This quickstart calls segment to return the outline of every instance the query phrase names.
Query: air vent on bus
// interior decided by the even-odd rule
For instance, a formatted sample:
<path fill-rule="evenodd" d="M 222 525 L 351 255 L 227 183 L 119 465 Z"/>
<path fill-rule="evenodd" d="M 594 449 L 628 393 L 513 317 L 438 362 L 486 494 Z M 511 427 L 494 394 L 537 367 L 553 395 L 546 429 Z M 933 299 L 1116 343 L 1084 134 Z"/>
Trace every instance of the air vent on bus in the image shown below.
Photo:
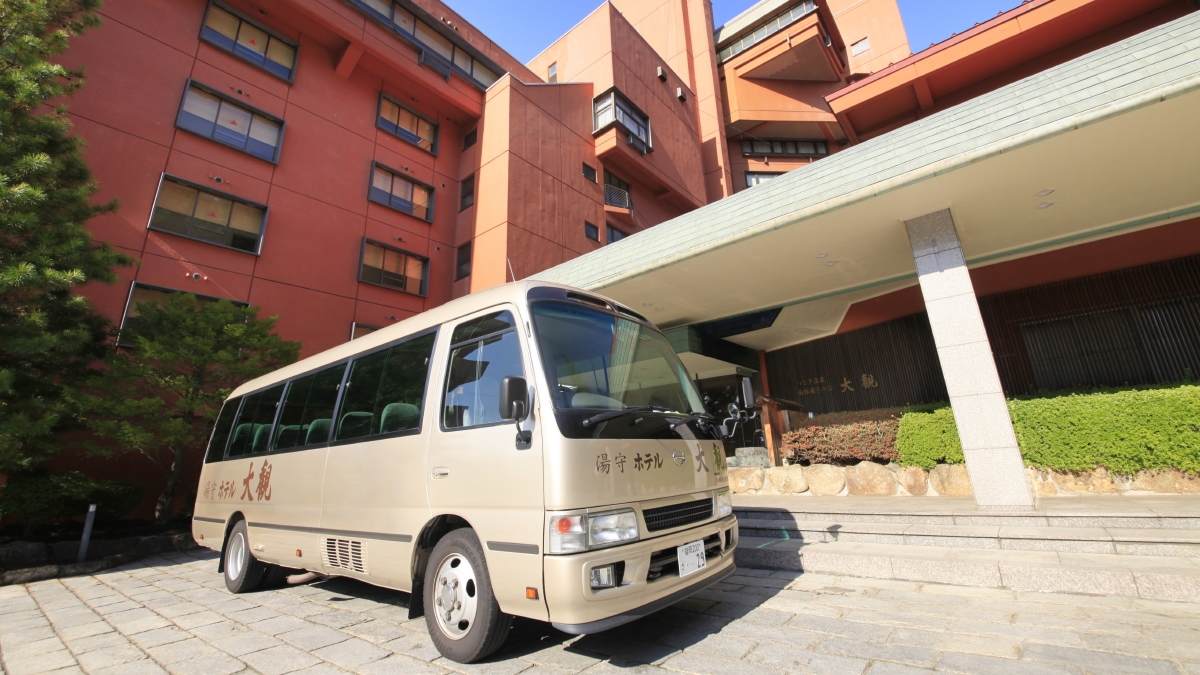
<path fill-rule="evenodd" d="M 608 303 L 598 298 L 575 292 L 567 292 L 566 297 L 570 300 L 574 300 L 582 303 L 591 305 L 608 310 L 612 310 Z"/>
<path fill-rule="evenodd" d="M 368 573 L 365 561 L 364 551 L 365 547 L 363 542 L 355 540 L 328 538 L 325 541 L 325 563 L 330 567 L 339 568 L 363 574 Z"/>

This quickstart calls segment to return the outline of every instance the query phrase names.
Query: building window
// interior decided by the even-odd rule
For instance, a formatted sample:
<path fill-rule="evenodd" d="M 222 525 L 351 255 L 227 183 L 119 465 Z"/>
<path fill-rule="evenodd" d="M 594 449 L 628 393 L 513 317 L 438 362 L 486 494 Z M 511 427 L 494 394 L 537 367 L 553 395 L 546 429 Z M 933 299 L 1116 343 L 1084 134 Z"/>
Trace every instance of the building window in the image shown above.
<path fill-rule="evenodd" d="M 782 172 L 746 172 L 745 176 L 747 187 L 753 187 L 769 181 L 782 174 Z"/>
<path fill-rule="evenodd" d="M 863 39 L 851 45 L 851 51 L 853 56 L 857 56 L 870 49 L 869 38 L 863 38 Z"/>
<path fill-rule="evenodd" d="M 816 6 L 814 0 L 807 0 L 773 17 L 736 41 L 719 50 L 717 58 L 718 63 L 724 62 L 779 31 L 794 22 L 816 10 Z"/>
<path fill-rule="evenodd" d="M 638 109 L 616 90 L 613 89 L 594 99 L 594 133 L 599 133 L 614 125 L 618 126 L 626 132 L 628 142 L 643 154 L 652 149 L 650 123 L 647 115 Z"/>
<path fill-rule="evenodd" d="M 399 4 L 390 0 L 351 0 L 351 2 L 382 21 L 407 39 L 424 54 L 428 54 L 438 62 L 447 77 L 451 69 L 486 88 L 499 79 L 500 75 L 474 57 L 463 47 L 453 42 L 426 23 L 416 18 Z"/>
<path fill-rule="evenodd" d="M 607 243 L 610 244 L 625 238 L 627 235 L 623 232 L 617 229 L 610 224 L 606 225 Z"/>
<path fill-rule="evenodd" d="M 380 327 L 356 322 L 352 322 L 350 339 L 353 340 L 370 334 L 380 329 Z"/>
<path fill-rule="evenodd" d="M 605 205 L 626 209 L 632 209 L 630 194 L 630 184 L 614 175 L 606 169 L 604 173 L 605 190 Z"/>
<path fill-rule="evenodd" d="M 170 295 L 177 293 L 187 293 L 184 291 L 147 285 L 134 282 L 131 288 L 130 294 L 122 321 L 117 341 L 118 346 L 127 347 L 136 346 L 138 336 L 146 333 L 147 328 L 141 320 L 139 307 L 163 304 Z M 247 307 L 248 303 L 203 295 L 191 294 L 202 302 L 215 302 L 221 300 L 225 300 L 239 307 Z"/>
<path fill-rule="evenodd" d="M 221 3 L 213 2 L 208 8 L 201 36 L 203 40 L 216 47 L 252 64 L 273 75 L 289 82 L 293 80 L 297 48 L 296 44 L 256 22 L 251 20 Z"/>
<path fill-rule="evenodd" d="M 557 63 L 551 63 L 548 68 L 548 72 L 547 83 L 555 83 L 558 81 L 557 74 Z"/>
<path fill-rule="evenodd" d="M 367 240 L 364 244 L 360 281 L 387 287 L 422 296 L 426 294 L 428 263 L 426 259 L 407 252 L 392 248 Z"/>
<path fill-rule="evenodd" d="M 385 94 L 381 94 L 377 126 L 381 129 L 429 152 L 436 154 L 437 146 L 438 125 L 407 108 Z"/>
<path fill-rule="evenodd" d="M 586 163 L 582 163 L 582 172 L 584 177 L 588 180 L 594 183 L 597 181 L 597 173 L 595 168 L 591 166 Z"/>
<path fill-rule="evenodd" d="M 460 212 L 472 206 L 475 201 L 475 176 L 473 174 L 463 180 L 460 185 L 461 190 L 460 195 Z"/>
<path fill-rule="evenodd" d="M 229 195 L 201 188 L 185 181 L 163 175 L 148 228 L 255 254 L 259 252 L 267 214 L 267 207 L 235 198 Z"/>
<path fill-rule="evenodd" d="M 457 248 L 456 255 L 456 268 L 455 281 L 463 279 L 471 275 L 472 249 L 472 243 L 468 242 Z"/>
<path fill-rule="evenodd" d="M 211 89 L 189 80 L 176 124 L 178 128 L 200 135 L 273 163 L 277 162 L 285 122 L 261 111 L 236 103 Z"/>
<path fill-rule="evenodd" d="M 377 164 L 372 169 L 372 183 L 369 193 L 369 200 L 427 221 L 432 221 L 433 188 L 415 182 Z"/>
<path fill-rule="evenodd" d="M 828 144 L 824 141 L 782 140 L 769 140 L 755 139 L 755 140 L 742 140 L 742 151 L 744 156 L 762 156 L 766 155 L 783 156 L 823 156 L 828 154 Z"/>
<path fill-rule="evenodd" d="M 469 148 L 474 145 L 477 141 L 477 129 L 473 129 L 464 136 L 462 149 L 465 150 Z"/>
<path fill-rule="evenodd" d="M 589 222 L 585 222 L 584 225 L 585 232 L 585 236 L 590 239 L 597 241 L 599 241 L 599 231 L 597 226 Z"/>

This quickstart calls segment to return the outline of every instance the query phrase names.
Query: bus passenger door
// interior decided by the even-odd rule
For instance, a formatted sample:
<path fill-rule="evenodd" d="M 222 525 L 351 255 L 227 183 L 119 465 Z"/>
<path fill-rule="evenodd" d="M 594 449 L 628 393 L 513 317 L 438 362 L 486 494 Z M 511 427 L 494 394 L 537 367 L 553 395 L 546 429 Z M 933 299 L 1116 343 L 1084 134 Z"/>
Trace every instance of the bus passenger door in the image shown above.
<path fill-rule="evenodd" d="M 499 407 L 500 383 L 505 376 L 528 377 L 532 370 L 516 309 L 491 309 L 449 326 L 450 335 L 438 358 L 443 370 L 434 376 L 438 393 L 430 399 L 440 406 L 430 441 L 428 487 L 432 514 L 455 514 L 466 520 L 475 531 L 483 547 L 494 592 L 503 612 L 543 620 L 548 620 L 542 589 L 542 550 L 544 514 L 543 471 L 540 433 L 536 431 L 530 444 L 517 444 L 515 422 L 501 419 Z M 537 601 L 526 598 L 526 587 L 539 589 Z"/>
<path fill-rule="evenodd" d="M 429 432 L 422 428 L 429 368 L 437 331 L 427 331 L 358 355 L 351 361 L 332 433 L 325 473 L 321 522 L 321 548 L 326 572 L 356 577 L 403 590 L 410 590 L 413 542 L 429 516 L 425 487 L 425 450 Z"/>

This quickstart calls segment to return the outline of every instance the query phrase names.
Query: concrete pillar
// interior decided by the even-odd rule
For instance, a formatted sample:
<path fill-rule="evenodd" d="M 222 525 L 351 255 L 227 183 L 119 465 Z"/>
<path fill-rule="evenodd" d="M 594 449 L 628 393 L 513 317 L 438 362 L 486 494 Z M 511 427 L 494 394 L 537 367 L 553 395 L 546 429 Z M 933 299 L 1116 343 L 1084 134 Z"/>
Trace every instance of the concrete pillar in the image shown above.
<path fill-rule="evenodd" d="M 981 510 L 1031 510 L 1036 506 L 1027 479 L 997 370 L 951 212 L 947 208 L 905 222 L 933 335 L 977 504 Z"/>

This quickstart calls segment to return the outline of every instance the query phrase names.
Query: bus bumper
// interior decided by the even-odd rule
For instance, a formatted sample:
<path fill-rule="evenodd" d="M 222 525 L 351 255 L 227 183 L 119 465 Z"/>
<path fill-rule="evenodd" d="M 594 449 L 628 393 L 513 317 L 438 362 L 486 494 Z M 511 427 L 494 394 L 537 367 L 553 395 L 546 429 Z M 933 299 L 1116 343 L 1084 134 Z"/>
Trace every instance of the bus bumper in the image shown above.
<path fill-rule="evenodd" d="M 570 634 L 596 633 L 633 621 L 673 604 L 722 580 L 735 571 L 734 552 L 737 541 L 736 517 L 730 517 L 671 534 L 612 548 L 565 556 L 544 556 L 546 600 L 552 625 L 557 629 Z M 682 578 L 668 566 L 660 577 L 648 581 L 653 559 L 657 565 L 664 556 L 670 557 L 678 546 L 702 540 L 706 543 L 706 564 L 704 568 Z M 613 588 L 593 589 L 590 584 L 591 569 L 615 563 L 624 563 L 621 585 Z"/>

